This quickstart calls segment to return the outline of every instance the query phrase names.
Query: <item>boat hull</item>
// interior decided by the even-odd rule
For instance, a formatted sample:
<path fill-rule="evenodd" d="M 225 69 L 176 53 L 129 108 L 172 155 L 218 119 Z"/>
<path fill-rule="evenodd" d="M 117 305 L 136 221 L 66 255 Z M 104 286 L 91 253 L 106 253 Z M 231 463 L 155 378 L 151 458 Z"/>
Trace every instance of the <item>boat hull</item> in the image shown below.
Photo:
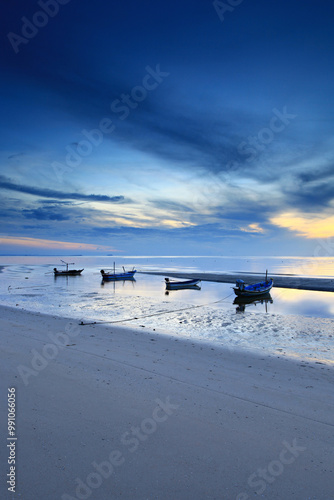
<path fill-rule="evenodd" d="M 236 287 L 234 287 L 234 291 L 237 296 L 242 297 L 257 297 L 265 295 L 269 293 L 273 285 L 273 281 L 271 278 L 271 280 L 264 282 L 258 283 L 251 285 L 246 285 L 243 289 Z"/>
<path fill-rule="evenodd" d="M 106 273 L 102 274 L 102 277 L 103 281 L 107 281 L 126 280 L 130 280 L 134 278 L 134 274 L 137 272 L 135 270 L 133 271 L 122 273 Z"/>
<path fill-rule="evenodd" d="M 200 281 L 195 279 L 194 280 L 182 281 L 184 282 L 168 281 L 166 279 L 166 289 L 169 290 L 185 289 L 189 289 L 193 288 L 194 289 L 199 289 L 201 288 L 197 286 Z"/>
<path fill-rule="evenodd" d="M 80 269 L 82 270 L 75 270 L 61 271 L 57 271 L 59 270 L 54 271 L 54 275 L 57 276 L 73 276 L 80 275 L 84 269 Z"/>

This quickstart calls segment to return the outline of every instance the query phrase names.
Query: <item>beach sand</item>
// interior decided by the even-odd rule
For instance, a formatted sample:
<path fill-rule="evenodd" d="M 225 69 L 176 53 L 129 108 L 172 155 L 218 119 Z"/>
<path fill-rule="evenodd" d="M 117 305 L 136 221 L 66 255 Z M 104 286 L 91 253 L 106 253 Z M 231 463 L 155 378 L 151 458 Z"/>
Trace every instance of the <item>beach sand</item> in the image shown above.
<path fill-rule="evenodd" d="M 252 354 L 242 350 L 228 350 L 189 339 L 182 340 L 141 327 L 133 328 L 94 325 L 78 326 L 78 321 L 1 307 L 1 417 L 2 443 L 0 455 L 2 475 L 0 497 L 6 499 L 38 500 L 42 499 L 147 500 L 259 499 L 332 500 L 334 496 L 334 411 L 333 392 L 334 370 L 331 364 Z M 8 473 L 7 422 L 6 393 L 11 386 L 16 389 L 17 428 L 16 455 L 16 494 L 8 493 L 3 472 Z"/>

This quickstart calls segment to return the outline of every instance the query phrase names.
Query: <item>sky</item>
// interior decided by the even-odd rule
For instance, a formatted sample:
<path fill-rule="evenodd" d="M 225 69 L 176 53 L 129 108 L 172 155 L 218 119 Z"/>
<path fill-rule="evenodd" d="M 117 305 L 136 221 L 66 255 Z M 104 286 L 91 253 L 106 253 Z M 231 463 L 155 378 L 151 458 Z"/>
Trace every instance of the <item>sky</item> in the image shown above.
<path fill-rule="evenodd" d="M 138 255 L 279 255 L 330 256 L 334 254 L 334 32 L 333 28 L 334 6 L 332 1 L 254 0 L 111 1 L 99 0 L 17 0 L 2 3 L 0 8 L 1 48 L 0 183 L 1 197 L 0 220 L 0 254 L 86 255 L 91 254 Z"/>

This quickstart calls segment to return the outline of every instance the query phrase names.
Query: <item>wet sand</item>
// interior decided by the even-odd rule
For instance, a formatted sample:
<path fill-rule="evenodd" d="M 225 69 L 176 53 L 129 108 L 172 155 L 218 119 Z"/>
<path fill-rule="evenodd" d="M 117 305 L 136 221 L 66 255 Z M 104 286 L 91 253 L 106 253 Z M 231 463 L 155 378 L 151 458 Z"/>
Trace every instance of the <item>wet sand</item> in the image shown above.
<path fill-rule="evenodd" d="M 15 495 L 9 494 L 2 474 L 0 496 L 5 499 L 20 498 L 27 500 L 46 499 L 143 500 L 263 499 L 332 500 L 334 496 L 333 369 L 330 365 L 299 360 L 293 361 L 274 356 L 257 356 L 245 350 L 228 351 L 189 339 L 182 340 L 138 327 L 133 329 L 97 325 L 79 326 L 78 321 L 28 312 L 13 308 L 1 307 L 1 395 L 5 404 L 7 388 L 15 386 L 17 398 L 17 486 Z M 0 455 L 3 473 L 7 472 L 6 426 L 7 418 L 6 405 L 1 404 L 2 447 Z"/>
<path fill-rule="evenodd" d="M 222 273 L 180 272 L 150 271 L 138 271 L 138 273 L 146 274 L 159 275 L 169 277 L 189 279 L 199 279 L 203 281 L 221 282 L 228 283 L 235 283 L 237 279 L 241 279 L 250 284 L 262 281 L 265 279 L 265 275 L 261 274 L 247 273 Z M 267 276 L 274 278 L 274 287 L 281 288 L 288 288 L 305 290 L 324 291 L 334 291 L 334 278 L 323 278 L 303 277 L 287 275 L 277 275 L 271 274 Z"/>

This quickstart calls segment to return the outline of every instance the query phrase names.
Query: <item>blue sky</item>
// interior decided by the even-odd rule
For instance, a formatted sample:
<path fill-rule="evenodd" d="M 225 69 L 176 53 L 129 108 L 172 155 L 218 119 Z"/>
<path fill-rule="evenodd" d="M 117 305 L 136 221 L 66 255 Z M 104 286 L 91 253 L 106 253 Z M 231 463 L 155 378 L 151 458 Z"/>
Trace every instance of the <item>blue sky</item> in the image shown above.
<path fill-rule="evenodd" d="M 114 2 L 78 0 L 17 1 L 1 7 L 2 60 L 1 85 L 1 136 L 0 171 L 1 209 L 0 254 L 78 253 L 213 255 L 313 255 L 320 241 L 331 242 L 334 235 L 333 91 L 334 85 L 333 53 L 334 35 L 332 25 L 334 10 L 332 2 L 247 0 L 160 2 Z"/>

